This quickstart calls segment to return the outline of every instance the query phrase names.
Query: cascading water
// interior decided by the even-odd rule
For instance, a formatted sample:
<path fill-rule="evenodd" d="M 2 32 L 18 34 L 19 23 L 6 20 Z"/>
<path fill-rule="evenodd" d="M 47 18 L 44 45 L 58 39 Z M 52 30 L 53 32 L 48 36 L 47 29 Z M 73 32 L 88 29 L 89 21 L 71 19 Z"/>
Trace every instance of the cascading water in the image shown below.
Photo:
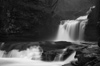
<path fill-rule="evenodd" d="M 62 20 L 59 26 L 58 30 L 57 39 L 56 37 L 55 41 L 62 41 L 75 42 L 80 42 L 84 40 L 84 31 L 85 25 L 86 25 L 88 20 L 87 17 L 88 15 L 84 16 L 82 16 L 78 18 L 75 20 Z"/>
<path fill-rule="evenodd" d="M 61 61 L 64 54 L 67 49 L 68 48 L 66 48 L 62 50 L 60 54 L 57 55 L 54 59 L 54 61 Z"/>
<path fill-rule="evenodd" d="M 41 54 L 39 50 L 39 47 L 35 47 L 37 46 L 33 47 L 27 49 L 23 51 L 13 50 L 7 53 L 5 52 L 7 51 L 4 51 L 0 50 L 0 66 L 42 66 L 40 65 L 47 66 L 62 66 L 62 65 L 70 63 L 71 61 L 75 61 L 78 59 L 75 58 L 76 52 L 75 50 L 68 58 L 63 61 L 61 61 L 61 59 L 67 49 L 68 48 L 62 49 L 62 53 L 59 54 L 59 56 L 56 56 L 56 60 L 58 61 L 53 60 L 55 61 L 49 62 L 45 62 L 41 60 Z"/>
<path fill-rule="evenodd" d="M 76 51 L 74 52 L 64 61 L 59 61 L 55 62 L 57 61 L 53 62 L 49 62 L 39 61 L 35 61 L 27 59 L 23 58 L 25 59 L 17 58 L 0 58 L 0 66 L 62 66 L 62 65 L 70 63 L 71 61 L 75 61 L 78 60 L 73 57 L 76 55 Z"/>
<path fill-rule="evenodd" d="M 15 49 L 8 52 L 5 51 L 1 51 L 0 49 L 0 57 L 3 58 L 23 58 L 37 60 L 41 60 L 41 55 L 43 51 L 40 52 L 39 46 L 30 46 L 32 47 L 25 49 L 27 50 L 20 51 Z"/>

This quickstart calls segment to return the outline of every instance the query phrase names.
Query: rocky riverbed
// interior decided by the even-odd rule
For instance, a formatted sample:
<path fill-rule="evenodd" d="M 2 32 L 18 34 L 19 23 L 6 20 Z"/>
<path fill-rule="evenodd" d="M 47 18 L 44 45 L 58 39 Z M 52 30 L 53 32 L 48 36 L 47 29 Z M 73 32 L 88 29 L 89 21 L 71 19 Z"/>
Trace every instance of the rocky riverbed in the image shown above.
<path fill-rule="evenodd" d="M 73 51 L 77 51 L 76 52 L 75 58 L 79 59 L 76 61 L 72 61 L 71 63 L 64 65 L 67 66 L 99 66 L 100 64 L 100 49 L 97 44 L 97 42 L 87 42 L 79 44 L 73 44 L 69 42 L 64 42 L 60 41 L 62 42 L 58 41 L 60 42 L 47 41 L 43 41 L 41 42 L 5 42 L 0 44 L 1 48 L 0 49 L 3 51 L 9 52 L 10 51 L 16 49 L 21 51 L 26 49 L 27 48 L 31 46 L 39 46 L 41 47 L 43 51 L 42 55 L 42 59 L 40 60 L 47 62 L 55 61 L 55 57 L 58 57 L 56 56 L 63 52 L 62 49 L 67 48 L 67 49 L 64 53 L 62 59 L 61 57 L 60 61 L 63 61 L 71 55 L 72 52 L 73 54 Z"/>

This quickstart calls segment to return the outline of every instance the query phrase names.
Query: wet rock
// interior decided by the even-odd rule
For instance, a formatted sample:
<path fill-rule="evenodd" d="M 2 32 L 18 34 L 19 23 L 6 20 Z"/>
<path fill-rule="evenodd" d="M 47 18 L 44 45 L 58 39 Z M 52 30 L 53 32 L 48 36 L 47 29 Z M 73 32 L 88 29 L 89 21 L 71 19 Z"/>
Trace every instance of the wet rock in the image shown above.
<path fill-rule="evenodd" d="M 55 42 L 56 47 L 59 48 L 65 48 L 71 46 L 73 44 L 71 42 L 61 41 L 57 41 L 59 42 Z"/>
<path fill-rule="evenodd" d="M 78 60 L 77 65 L 80 66 L 81 65 L 82 66 L 83 65 L 84 66 L 86 63 L 91 61 L 95 59 L 95 57 L 86 57 L 82 55 L 81 54 L 78 58 Z"/>
<path fill-rule="evenodd" d="M 57 53 L 54 51 L 45 51 L 47 52 L 44 51 L 42 55 L 42 60 L 45 61 L 54 61 L 55 56 L 56 58 Z"/>
<path fill-rule="evenodd" d="M 73 54 L 74 50 L 70 49 L 66 49 L 68 50 L 64 52 L 63 59 L 62 58 L 63 61 L 69 57 L 72 52 Z"/>
<path fill-rule="evenodd" d="M 93 65 L 94 66 L 100 66 L 100 62 Z"/>

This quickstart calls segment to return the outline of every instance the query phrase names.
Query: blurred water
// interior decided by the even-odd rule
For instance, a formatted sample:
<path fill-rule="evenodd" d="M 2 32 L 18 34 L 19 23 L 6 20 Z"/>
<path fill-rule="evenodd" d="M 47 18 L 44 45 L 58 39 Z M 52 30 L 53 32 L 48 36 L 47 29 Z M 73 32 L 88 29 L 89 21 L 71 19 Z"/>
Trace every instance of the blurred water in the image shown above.
<path fill-rule="evenodd" d="M 75 50 L 68 58 L 63 61 L 58 61 L 46 62 L 39 60 L 33 60 L 26 58 L 0 58 L 0 66 L 61 66 L 65 64 L 67 64 L 73 61 L 74 61 L 78 60 L 75 58 L 76 52 Z M 63 51 L 65 50 L 67 49 L 63 49 Z"/>
<path fill-rule="evenodd" d="M 86 25 L 88 20 L 87 17 L 89 15 L 84 15 L 86 16 L 81 16 L 75 20 L 62 20 L 60 25 L 59 26 L 58 33 L 56 38 L 55 41 L 62 41 L 75 42 L 79 42 L 84 41 L 84 37 L 85 25 Z"/>

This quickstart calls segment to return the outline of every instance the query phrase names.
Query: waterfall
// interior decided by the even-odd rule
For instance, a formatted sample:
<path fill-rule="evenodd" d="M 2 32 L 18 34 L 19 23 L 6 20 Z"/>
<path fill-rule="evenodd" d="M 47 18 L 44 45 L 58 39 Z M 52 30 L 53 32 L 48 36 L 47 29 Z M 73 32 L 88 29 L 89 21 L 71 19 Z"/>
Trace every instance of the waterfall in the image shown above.
<path fill-rule="evenodd" d="M 58 33 L 56 38 L 55 41 L 62 41 L 75 42 L 79 42 L 84 41 L 84 32 L 85 28 L 84 30 L 86 24 L 87 24 L 88 19 L 87 18 L 88 15 L 84 15 L 86 16 L 82 16 L 74 20 L 63 20 L 61 21 L 58 29 Z"/>

